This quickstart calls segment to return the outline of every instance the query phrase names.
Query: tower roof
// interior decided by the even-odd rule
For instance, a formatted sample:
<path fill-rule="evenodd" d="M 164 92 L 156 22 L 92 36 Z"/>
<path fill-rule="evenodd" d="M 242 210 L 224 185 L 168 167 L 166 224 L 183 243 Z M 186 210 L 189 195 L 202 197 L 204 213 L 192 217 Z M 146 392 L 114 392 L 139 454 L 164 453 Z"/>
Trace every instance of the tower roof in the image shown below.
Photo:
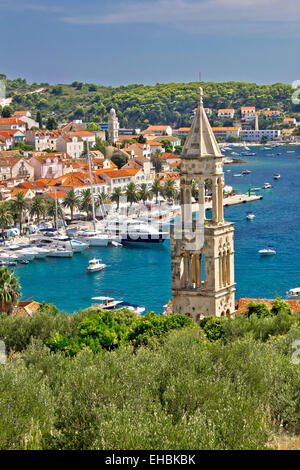
<path fill-rule="evenodd" d="M 222 157 L 222 155 L 208 119 L 207 115 L 203 107 L 203 92 L 202 88 L 198 88 L 199 104 L 194 118 L 192 124 L 191 129 L 188 135 L 183 149 L 182 156 L 183 158 Z"/>

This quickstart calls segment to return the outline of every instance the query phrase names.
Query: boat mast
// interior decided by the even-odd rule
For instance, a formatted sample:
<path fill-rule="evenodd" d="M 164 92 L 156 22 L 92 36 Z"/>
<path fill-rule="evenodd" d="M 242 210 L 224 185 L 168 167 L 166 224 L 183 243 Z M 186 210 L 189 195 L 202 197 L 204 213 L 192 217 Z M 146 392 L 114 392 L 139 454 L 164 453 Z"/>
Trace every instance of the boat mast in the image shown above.
<path fill-rule="evenodd" d="M 55 228 L 57 231 L 57 222 L 58 214 L 57 199 L 57 195 L 56 188 L 54 189 L 55 195 Z"/>
<path fill-rule="evenodd" d="M 93 223 L 94 231 L 96 231 L 96 225 L 95 206 L 94 195 L 93 188 L 92 171 L 91 166 L 91 162 L 89 148 L 89 144 L 88 140 L 86 141 L 87 147 L 87 152 L 89 168 L 90 186 L 91 193 L 92 207 L 93 219 Z"/>

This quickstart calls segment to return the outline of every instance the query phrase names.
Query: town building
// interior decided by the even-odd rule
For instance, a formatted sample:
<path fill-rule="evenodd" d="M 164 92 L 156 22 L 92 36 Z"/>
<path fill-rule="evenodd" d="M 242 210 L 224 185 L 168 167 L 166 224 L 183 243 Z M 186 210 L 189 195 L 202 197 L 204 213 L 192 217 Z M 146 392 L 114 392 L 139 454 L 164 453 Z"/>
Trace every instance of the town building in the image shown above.
<path fill-rule="evenodd" d="M 63 175 L 63 160 L 61 155 L 57 153 L 40 153 L 34 152 L 32 156 L 28 159 L 30 164 L 34 169 L 34 179 L 47 178 L 55 178 L 59 177 Z"/>
<path fill-rule="evenodd" d="M 11 156 L 3 156 L 0 151 L 0 179 L 3 180 L 13 179 L 20 178 L 23 180 L 34 180 L 34 168 L 27 159 Z"/>
<path fill-rule="evenodd" d="M 223 188 L 224 184 L 223 163 L 223 158 L 203 107 L 202 97 L 203 91 L 199 88 L 199 105 L 183 150 L 181 161 L 180 194 L 181 214 L 181 221 L 178 226 L 171 227 L 171 264 L 173 313 L 180 313 L 188 315 L 196 321 L 203 317 L 214 316 L 231 316 L 235 311 L 234 254 L 234 224 L 224 220 L 223 207 Z M 205 183 L 207 179 L 211 181 L 212 187 L 212 218 L 208 220 L 205 216 Z M 193 217 L 192 204 L 192 184 L 195 180 L 199 190 L 199 198 L 196 213 L 196 218 Z"/>
<path fill-rule="evenodd" d="M 253 130 L 249 129 L 247 130 L 242 130 L 240 133 L 242 140 L 250 142 L 260 142 L 262 138 L 265 138 L 269 140 L 277 140 L 280 136 L 282 131 L 278 130 L 273 130 L 269 129 L 263 130 Z"/>
<path fill-rule="evenodd" d="M 184 136 L 188 135 L 188 134 L 190 131 L 190 127 L 180 127 L 182 128 L 174 129 L 173 130 L 174 134 L 178 136 Z"/>
<path fill-rule="evenodd" d="M 241 108 L 241 118 L 246 122 L 255 120 L 257 115 L 255 106 L 244 106 L 242 107 Z"/>
<path fill-rule="evenodd" d="M 33 146 L 37 152 L 41 152 L 48 149 L 55 151 L 57 148 L 57 141 L 58 137 L 62 134 L 62 131 L 57 129 L 55 130 L 49 131 L 45 129 L 41 129 L 35 130 L 31 129 L 26 131 L 26 143 Z"/>
<path fill-rule="evenodd" d="M 283 124 L 288 124 L 290 126 L 296 126 L 297 124 L 297 119 L 295 118 L 287 118 L 289 117 L 285 118 L 284 117 Z"/>
<path fill-rule="evenodd" d="M 173 133 L 171 126 L 167 125 L 154 125 L 150 126 L 141 133 L 144 135 L 153 135 L 157 136 L 168 135 L 172 135 L 172 131 Z"/>
<path fill-rule="evenodd" d="M 281 114 L 280 110 L 266 110 L 264 113 L 266 120 L 270 120 L 279 119 L 281 115 Z"/>
<path fill-rule="evenodd" d="M 62 135 L 57 138 L 56 143 L 56 148 L 58 152 L 64 152 L 68 154 L 73 158 L 80 158 L 84 151 L 84 142 L 82 138 L 78 136 L 72 135 Z"/>
<path fill-rule="evenodd" d="M 241 131 L 241 127 L 213 127 L 212 129 L 214 133 L 215 136 L 221 139 L 227 139 L 231 137 L 239 138 L 240 136 Z"/>
<path fill-rule="evenodd" d="M 224 119 L 230 119 L 234 118 L 235 112 L 236 111 L 232 108 L 227 108 L 229 109 L 219 109 L 218 112 L 218 117 Z"/>
<path fill-rule="evenodd" d="M 27 127 L 26 123 L 19 118 L 16 118 L 12 117 L 10 118 L 0 118 L 0 130 L 18 130 L 23 132 L 24 134 L 26 131 Z"/>

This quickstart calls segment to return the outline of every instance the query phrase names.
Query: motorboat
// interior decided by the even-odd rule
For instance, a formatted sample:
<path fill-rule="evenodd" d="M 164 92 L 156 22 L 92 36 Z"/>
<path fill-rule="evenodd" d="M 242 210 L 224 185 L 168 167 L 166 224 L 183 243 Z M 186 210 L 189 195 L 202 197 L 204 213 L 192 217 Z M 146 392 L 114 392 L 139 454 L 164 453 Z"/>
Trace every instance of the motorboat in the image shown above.
<path fill-rule="evenodd" d="M 55 246 L 57 247 L 51 247 L 50 250 L 49 257 L 64 258 L 69 258 L 73 256 L 73 250 L 69 249 L 69 250 L 65 248 L 60 246 Z"/>
<path fill-rule="evenodd" d="M 81 252 L 82 252 L 88 248 L 90 244 L 82 241 L 76 240 L 71 239 L 70 242 L 72 249 L 74 253 Z"/>
<path fill-rule="evenodd" d="M 123 247 L 122 243 L 120 243 L 114 240 L 111 240 L 111 242 L 112 246 L 117 247 Z"/>
<path fill-rule="evenodd" d="M 235 174 L 232 176 L 236 177 L 240 177 L 243 176 L 241 172 L 240 174 Z"/>
<path fill-rule="evenodd" d="M 274 180 L 276 180 L 280 179 L 280 174 L 277 173 L 273 175 Z"/>
<path fill-rule="evenodd" d="M 101 263 L 101 260 L 99 259 L 94 258 L 89 261 L 88 266 L 86 269 L 87 272 L 98 272 L 103 270 L 106 266 L 105 264 Z"/>
<path fill-rule="evenodd" d="M 255 214 L 254 214 L 251 212 L 247 212 L 246 219 L 249 220 L 253 220 L 255 218 Z"/>
<path fill-rule="evenodd" d="M 94 297 L 90 300 L 95 301 L 92 305 L 92 307 L 98 308 L 106 310 L 111 310 L 115 309 L 118 305 L 122 303 L 122 301 L 115 300 L 115 299 L 111 297 L 107 297 L 102 296 L 98 297 Z"/>
<path fill-rule="evenodd" d="M 265 184 L 264 182 L 263 189 L 270 189 L 271 188 L 271 184 L 266 182 Z"/>
<path fill-rule="evenodd" d="M 16 257 L 17 255 L 18 259 L 24 260 L 31 261 L 35 259 L 37 253 L 35 251 L 28 249 L 25 248 L 21 249 L 16 252 Z"/>
<path fill-rule="evenodd" d="M 246 175 L 251 174 L 251 171 L 247 169 L 245 171 L 244 169 L 241 173 L 242 175 Z"/>
<path fill-rule="evenodd" d="M 158 224 L 148 224 L 137 220 L 133 220 L 128 222 L 124 224 L 126 225 L 121 227 L 120 233 L 122 244 L 133 244 L 137 243 L 154 244 L 159 244 L 164 242 L 169 236 L 169 232 L 164 232 L 157 229 L 155 225 Z"/>
<path fill-rule="evenodd" d="M 289 290 L 286 294 L 287 299 L 300 299 L 300 287 L 296 288 L 293 288 Z"/>
<path fill-rule="evenodd" d="M 86 242 L 91 246 L 97 246 L 95 247 L 103 246 L 107 246 L 109 241 L 109 236 L 101 232 L 95 231 L 81 230 L 83 231 L 78 231 L 75 235 L 74 239 L 81 241 Z"/>
<path fill-rule="evenodd" d="M 6 260 L 8 261 L 0 261 L 0 266 L 15 266 L 17 265 L 17 261 L 10 261 Z"/>
<path fill-rule="evenodd" d="M 262 256 L 272 256 L 276 254 L 276 250 L 274 248 L 268 247 L 270 248 L 260 249 L 258 253 Z"/>

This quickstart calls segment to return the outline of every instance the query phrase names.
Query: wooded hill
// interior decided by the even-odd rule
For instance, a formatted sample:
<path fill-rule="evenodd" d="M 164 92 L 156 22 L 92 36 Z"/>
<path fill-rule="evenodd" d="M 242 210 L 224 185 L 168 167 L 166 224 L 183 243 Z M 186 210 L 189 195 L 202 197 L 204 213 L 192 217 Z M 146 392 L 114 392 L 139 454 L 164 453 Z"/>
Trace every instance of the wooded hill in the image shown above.
<path fill-rule="evenodd" d="M 25 79 L 6 80 L 4 73 L 0 77 L 6 81 L 7 97 L 12 97 L 11 106 L 13 110 L 30 109 L 34 116 L 38 110 L 42 113 L 43 118 L 53 115 L 58 121 L 76 119 L 87 121 L 101 122 L 107 120 L 108 114 L 111 107 L 115 107 L 121 127 L 139 127 L 144 128 L 150 124 L 171 124 L 178 127 L 189 125 L 192 112 L 197 104 L 197 95 L 196 91 L 199 86 L 199 82 L 157 84 L 153 86 L 138 84 L 116 87 L 106 87 L 94 84 L 75 81 L 71 84 L 50 85 L 46 83 L 39 83 L 27 84 Z M 300 111 L 300 106 L 293 105 L 291 98 L 294 90 L 291 85 L 279 83 L 271 85 L 258 85 L 254 83 L 230 82 L 219 83 L 208 82 L 200 84 L 204 90 L 205 106 L 214 109 L 232 107 L 239 111 L 240 106 L 255 106 L 259 110 L 268 108 L 280 110 L 291 113 Z"/>

